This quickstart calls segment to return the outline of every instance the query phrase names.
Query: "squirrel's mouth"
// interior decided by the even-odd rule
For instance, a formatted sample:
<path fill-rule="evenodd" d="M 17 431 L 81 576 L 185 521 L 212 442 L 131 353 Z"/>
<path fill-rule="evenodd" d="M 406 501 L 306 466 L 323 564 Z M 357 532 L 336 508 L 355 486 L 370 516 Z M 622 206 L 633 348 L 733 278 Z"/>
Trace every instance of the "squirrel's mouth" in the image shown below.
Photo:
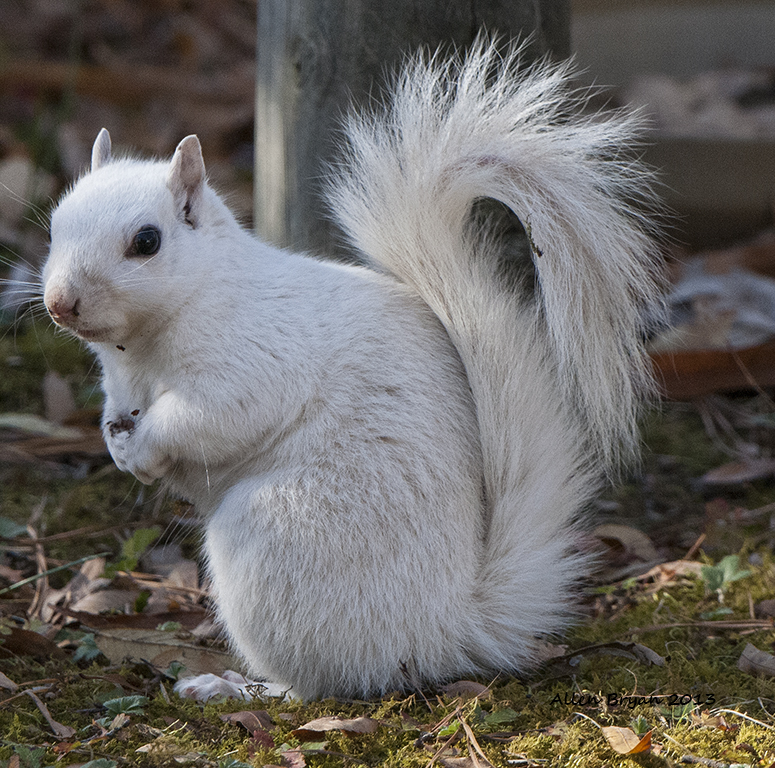
<path fill-rule="evenodd" d="M 69 330 L 82 340 L 89 342 L 93 342 L 105 340 L 109 335 L 109 329 L 83 329 L 68 327 Z"/>

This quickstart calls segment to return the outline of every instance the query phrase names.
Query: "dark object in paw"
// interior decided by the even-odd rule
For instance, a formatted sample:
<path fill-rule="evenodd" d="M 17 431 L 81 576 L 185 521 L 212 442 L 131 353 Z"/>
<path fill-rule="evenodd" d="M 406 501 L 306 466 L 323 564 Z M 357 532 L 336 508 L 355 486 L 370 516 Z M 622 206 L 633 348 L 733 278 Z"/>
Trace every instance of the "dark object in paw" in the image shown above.
<path fill-rule="evenodd" d="M 106 424 L 108 428 L 110 435 L 113 436 L 123 432 L 131 432 L 135 429 L 135 424 L 134 420 L 128 417 L 121 417 L 115 421 L 111 421 Z"/>

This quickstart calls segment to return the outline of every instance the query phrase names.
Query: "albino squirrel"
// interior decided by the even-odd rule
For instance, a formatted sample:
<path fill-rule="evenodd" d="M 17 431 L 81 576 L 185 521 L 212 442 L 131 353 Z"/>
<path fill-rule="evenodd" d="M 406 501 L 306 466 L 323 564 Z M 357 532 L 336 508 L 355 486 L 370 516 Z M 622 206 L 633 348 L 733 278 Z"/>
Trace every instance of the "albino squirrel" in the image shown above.
<path fill-rule="evenodd" d="M 184 138 L 170 162 L 112 157 L 107 130 L 96 137 L 90 169 L 61 200 L 51 218 L 51 252 L 44 269 L 45 305 L 56 322 L 90 344 L 103 367 L 104 436 L 116 464 L 146 484 L 162 477 L 171 489 L 194 503 L 206 526 L 205 552 L 220 621 L 250 670 L 306 698 L 367 695 L 470 675 L 525 671 L 536 663 L 541 637 L 564 629 L 574 614 L 574 583 L 586 572 L 587 557 L 578 552 L 579 518 L 606 471 L 637 446 L 635 419 L 652 379 L 642 344 L 642 312 L 657 296 L 650 226 L 631 201 L 650 201 L 648 174 L 624 155 L 639 126 L 632 114 L 583 117 L 565 65 L 540 64 L 518 75 L 519 47 L 502 56 L 492 44 L 481 40 L 465 58 L 415 57 L 395 82 L 383 112 L 348 118 L 343 159 L 331 171 L 327 194 L 331 211 L 367 266 L 348 266 L 276 249 L 243 230 L 208 183 L 197 137 Z M 470 217 L 473 202 L 485 196 L 503 202 L 525 222 L 537 269 L 536 290 L 528 292 L 506 279 L 487 221 Z"/>

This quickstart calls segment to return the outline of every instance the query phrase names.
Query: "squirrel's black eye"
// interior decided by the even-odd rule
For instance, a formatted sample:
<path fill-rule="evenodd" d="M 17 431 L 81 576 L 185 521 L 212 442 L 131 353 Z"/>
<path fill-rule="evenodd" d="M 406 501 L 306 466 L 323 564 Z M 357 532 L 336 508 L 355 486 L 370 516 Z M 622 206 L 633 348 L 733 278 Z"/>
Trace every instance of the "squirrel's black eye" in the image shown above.
<path fill-rule="evenodd" d="M 134 237 L 129 255 L 132 256 L 150 256 L 154 255 L 159 251 L 161 243 L 161 233 L 156 227 L 149 225 L 141 228 Z"/>

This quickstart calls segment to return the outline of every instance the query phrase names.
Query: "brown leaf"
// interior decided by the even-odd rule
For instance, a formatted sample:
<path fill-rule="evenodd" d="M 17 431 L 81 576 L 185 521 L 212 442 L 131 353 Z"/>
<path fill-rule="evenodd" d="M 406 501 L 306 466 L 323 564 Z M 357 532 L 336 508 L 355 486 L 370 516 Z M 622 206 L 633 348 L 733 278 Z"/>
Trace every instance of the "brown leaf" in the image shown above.
<path fill-rule="evenodd" d="M 191 630 L 199 626 L 206 614 L 204 608 L 192 606 L 191 610 L 181 610 L 149 614 L 145 613 L 135 614 L 112 614 L 100 615 L 66 609 L 60 610 L 64 615 L 77 619 L 86 626 L 92 629 L 118 629 L 122 628 L 142 630 L 152 630 L 161 624 L 167 622 L 179 622 L 183 628 Z"/>
<path fill-rule="evenodd" d="M 579 657 L 588 657 L 592 655 L 603 655 L 622 656 L 633 659 L 643 664 L 661 666 L 665 665 L 665 659 L 650 648 L 640 643 L 629 641 L 611 641 L 606 643 L 601 643 L 581 648 L 567 655 L 567 660 L 573 660 Z"/>
<path fill-rule="evenodd" d="M 208 673 L 219 674 L 238 665 L 238 661 L 229 653 L 205 647 L 179 639 L 174 633 L 161 631 L 128 628 L 119 630 L 102 629 L 95 633 L 96 644 L 102 653 L 114 663 L 121 663 L 125 658 L 144 659 L 149 661 L 158 668 L 164 669 L 173 661 L 178 660 L 193 674 L 201 674 Z"/>
<path fill-rule="evenodd" d="M 697 561 L 681 560 L 677 560 L 659 564 L 637 578 L 641 581 L 652 579 L 661 583 L 666 583 L 672 581 L 675 577 L 700 576 L 703 564 Z"/>
<path fill-rule="evenodd" d="M 251 739 L 256 745 L 267 749 L 275 749 L 275 742 L 271 735 L 266 730 L 258 729 L 251 732 Z"/>
<path fill-rule="evenodd" d="M 735 725 L 730 726 L 722 715 L 712 715 L 707 709 L 702 711 L 699 716 L 694 712 L 690 713 L 694 723 L 701 726 L 714 728 L 728 732 L 733 732 L 738 730 L 739 726 Z"/>
<path fill-rule="evenodd" d="M 775 677 L 775 656 L 760 650 L 748 642 L 738 662 L 738 669 L 746 673 L 768 677 Z"/>
<path fill-rule="evenodd" d="M 775 459 L 745 459 L 740 461 L 730 462 L 714 469 L 702 476 L 701 482 L 707 486 L 732 485 L 738 485 L 772 477 L 775 473 Z"/>
<path fill-rule="evenodd" d="M 477 698 L 490 698 L 492 694 L 489 688 L 475 681 L 463 680 L 444 685 L 441 690 L 447 695 L 451 697 L 461 697 L 464 699 Z"/>
<path fill-rule="evenodd" d="M 68 655 L 53 642 L 42 635 L 32 631 L 16 627 L 12 627 L 9 634 L 0 634 L 0 658 L 7 658 L 15 656 L 29 656 L 34 658 L 47 660 L 51 658 L 63 659 Z"/>
<path fill-rule="evenodd" d="M 268 731 L 275 727 L 269 714 L 266 710 L 246 710 L 238 712 L 220 715 L 220 719 L 228 723 L 237 723 L 241 725 L 251 732 L 258 730 Z"/>
<path fill-rule="evenodd" d="M 651 747 L 651 737 L 652 731 L 647 732 L 643 737 L 639 737 L 631 729 L 612 726 L 602 727 L 602 732 L 609 744 L 618 754 L 627 755 L 633 755 L 649 751 Z"/>
<path fill-rule="evenodd" d="M 636 559 L 645 562 L 651 562 L 660 558 L 649 537 L 641 531 L 629 526 L 618 524 L 605 524 L 596 527 L 592 534 L 610 546 L 624 548 L 622 559 L 626 562 Z"/>
<path fill-rule="evenodd" d="M 306 768 L 307 764 L 302 751 L 298 748 L 295 748 L 288 750 L 281 753 L 285 768 Z"/>
<path fill-rule="evenodd" d="M 338 730 L 348 735 L 357 735 L 374 733 L 380 727 L 376 720 L 366 717 L 360 717 L 352 719 L 344 719 L 334 716 L 326 716 L 309 722 L 299 728 L 292 731 L 292 735 L 302 741 L 318 740 L 321 735 L 329 731 Z"/>

